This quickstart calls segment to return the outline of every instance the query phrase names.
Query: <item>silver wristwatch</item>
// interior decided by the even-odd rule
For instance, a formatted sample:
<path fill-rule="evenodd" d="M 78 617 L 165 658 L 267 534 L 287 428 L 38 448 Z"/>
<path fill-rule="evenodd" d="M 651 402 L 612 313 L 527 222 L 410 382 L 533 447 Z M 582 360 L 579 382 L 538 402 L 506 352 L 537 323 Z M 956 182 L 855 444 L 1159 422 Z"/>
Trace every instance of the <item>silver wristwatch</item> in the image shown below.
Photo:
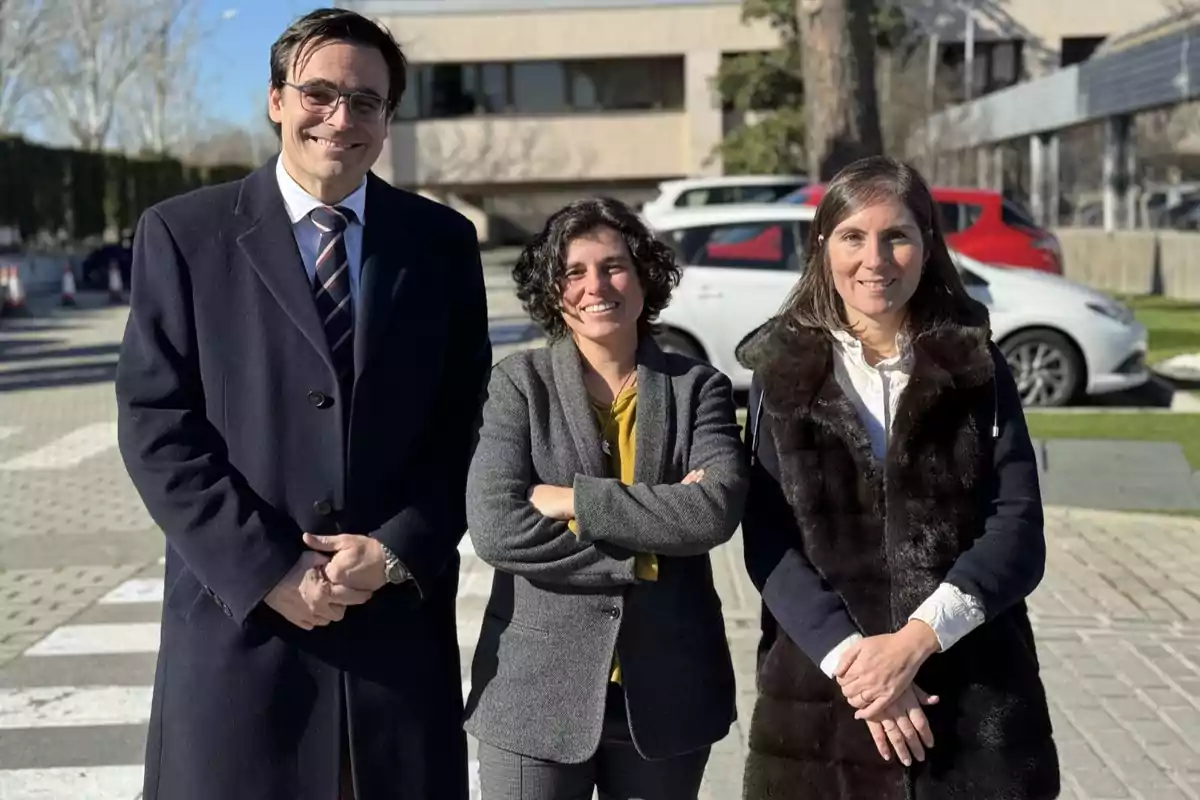
<path fill-rule="evenodd" d="M 399 584 L 411 579 L 411 574 L 407 568 L 403 565 L 395 554 L 385 545 L 381 545 L 384 554 L 385 564 L 385 578 L 388 583 L 393 584 Z"/>

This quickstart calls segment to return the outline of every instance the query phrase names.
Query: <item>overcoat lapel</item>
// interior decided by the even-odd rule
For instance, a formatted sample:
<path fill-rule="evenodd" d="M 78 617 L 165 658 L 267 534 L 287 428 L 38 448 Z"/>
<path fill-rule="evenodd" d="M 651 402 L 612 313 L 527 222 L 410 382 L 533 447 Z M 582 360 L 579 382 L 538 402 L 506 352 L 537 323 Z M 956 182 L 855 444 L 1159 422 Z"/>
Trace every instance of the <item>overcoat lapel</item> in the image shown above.
<path fill-rule="evenodd" d="M 275 159 L 245 178 L 238 200 L 237 212 L 246 222 L 246 228 L 237 238 L 239 246 L 262 281 L 288 316 L 317 351 L 333 372 L 334 368 L 328 344 L 287 213 L 275 176 Z"/>

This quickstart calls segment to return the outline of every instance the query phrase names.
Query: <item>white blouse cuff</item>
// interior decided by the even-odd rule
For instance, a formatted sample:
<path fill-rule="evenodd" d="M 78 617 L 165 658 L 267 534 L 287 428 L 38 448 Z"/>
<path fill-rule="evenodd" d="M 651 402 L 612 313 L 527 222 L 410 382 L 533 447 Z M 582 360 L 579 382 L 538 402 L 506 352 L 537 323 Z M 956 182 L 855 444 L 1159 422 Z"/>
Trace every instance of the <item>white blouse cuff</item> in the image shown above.
<path fill-rule="evenodd" d="M 981 602 L 975 597 L 948 583 L 943 583 L 911 614 L 910 619 L 923 621 L 933 630 L 938 640 L 941 652 L 946 650 L 985 621 L 985 613 Z"/>
<path fill-rule="evenodd" d="M 860 633 L 855 633 L 850 635 L 831 650 L 821 661 L 819 667 L 828 677 L 833 678 L 836 670 L 844 653 L 851 646 L 865 637 Z"/>

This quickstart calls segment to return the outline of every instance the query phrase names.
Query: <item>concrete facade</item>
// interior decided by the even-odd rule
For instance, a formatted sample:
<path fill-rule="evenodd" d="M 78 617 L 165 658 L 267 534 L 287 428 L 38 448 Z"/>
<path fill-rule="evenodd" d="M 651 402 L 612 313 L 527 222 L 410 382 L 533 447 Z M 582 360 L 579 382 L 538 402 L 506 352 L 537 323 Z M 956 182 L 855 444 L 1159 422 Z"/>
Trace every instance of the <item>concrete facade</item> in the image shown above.
<path fill-rule="evenodd" d="M 383 22 L 401 42 L 412 65 L 433 69 L 435 65 L 480 65 L 511 70 L 515 64 L 603 59 L 665 58 L 682 65 L 681 98 L 667 107 L 608 110 L 519 111 L 511 107 L 442 115 L 423 115 L 420 109 L 399 115 L 391 130 L 391 144 L 375 171 L 398 185 L 425 190 L 450 202 L 476 206 L 489 216 L 520 218 L 525 229 L 563 197 L 602 190 L 633 200 L 648 199 L 661 179 L 722 173 L 724 167 L 713 151 L 732 123 L 711 85 L 724 55 L 778 47 L 778 35 L 764 22 L 744 23 L 741 0 L 353 0 L 341 3 Z M 1023 80 L 1057 68 L 1065 40 L 1108 36 L 1135 29 L 1163 15 L 1158 3 L 1122 0 L 976 0 L 973 25 L 976 60 L 996 59 L 982 69 Z M 957 0 L 919 0 L 902 4 L 920 34 L 936 34 L 942 47 L 959 47 L 967 32 L 966 18 Z M 511 99 L 513 77 L 509 71 L 507 92 Z M 989 43 L 1013 43 L 989 50 Z"/>
<path fill-rule="evenodd" d="M 710 86 L 723 53 L 771 49 L 779 40 L 767 24 L 743 25 L 739 3 L 717 2 L 661 7 L 555 8 L 551 1 L 538 10 L 478 11 L 455 13 L 401 13 L 401 3 L 389 14 L 381 10 L 377 17 L 393 31 L 413 64 L 444 64 L 680 55 L 683 61 L 685 103 L 683 110 L 514 115 L 395 122 L 392 131 L 391 178 L 396 184 L 429 187 L 474 187 L 492 184 L 543 184 L 557 182 L 627 181 L 649 182 L 695 174 L 720 174 L 721 164 L 709 158 L 724 134 L 720 102 Z"/>

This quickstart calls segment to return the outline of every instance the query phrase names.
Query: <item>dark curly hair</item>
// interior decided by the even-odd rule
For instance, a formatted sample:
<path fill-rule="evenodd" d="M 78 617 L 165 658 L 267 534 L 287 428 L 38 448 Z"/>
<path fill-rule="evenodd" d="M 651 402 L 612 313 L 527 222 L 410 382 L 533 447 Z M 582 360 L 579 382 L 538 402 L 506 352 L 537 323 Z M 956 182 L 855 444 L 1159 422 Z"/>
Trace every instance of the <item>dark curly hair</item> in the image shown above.
<path fill-rule="evenodd" d="M 638 329 L 644 333 L 652 332 L 655 319 L 669 301 L 672 290 L 678 285 L 681 273 L 672 248 L 654 237 L 632 209 L 620 201 L 605 196 L 574 201 L 551 215 L 544 228 L 524 249 L 513 268 L 513 278 L 517 288 L 517 296 L 526 311 L 552 341 L 569 333 L 562 316 L 561 301 L 564 289 L 567 250 L 572 241 L 602 227 L 612 228 L 622 236 L 631 255 L 644 295 L 644 306 Z"/>

